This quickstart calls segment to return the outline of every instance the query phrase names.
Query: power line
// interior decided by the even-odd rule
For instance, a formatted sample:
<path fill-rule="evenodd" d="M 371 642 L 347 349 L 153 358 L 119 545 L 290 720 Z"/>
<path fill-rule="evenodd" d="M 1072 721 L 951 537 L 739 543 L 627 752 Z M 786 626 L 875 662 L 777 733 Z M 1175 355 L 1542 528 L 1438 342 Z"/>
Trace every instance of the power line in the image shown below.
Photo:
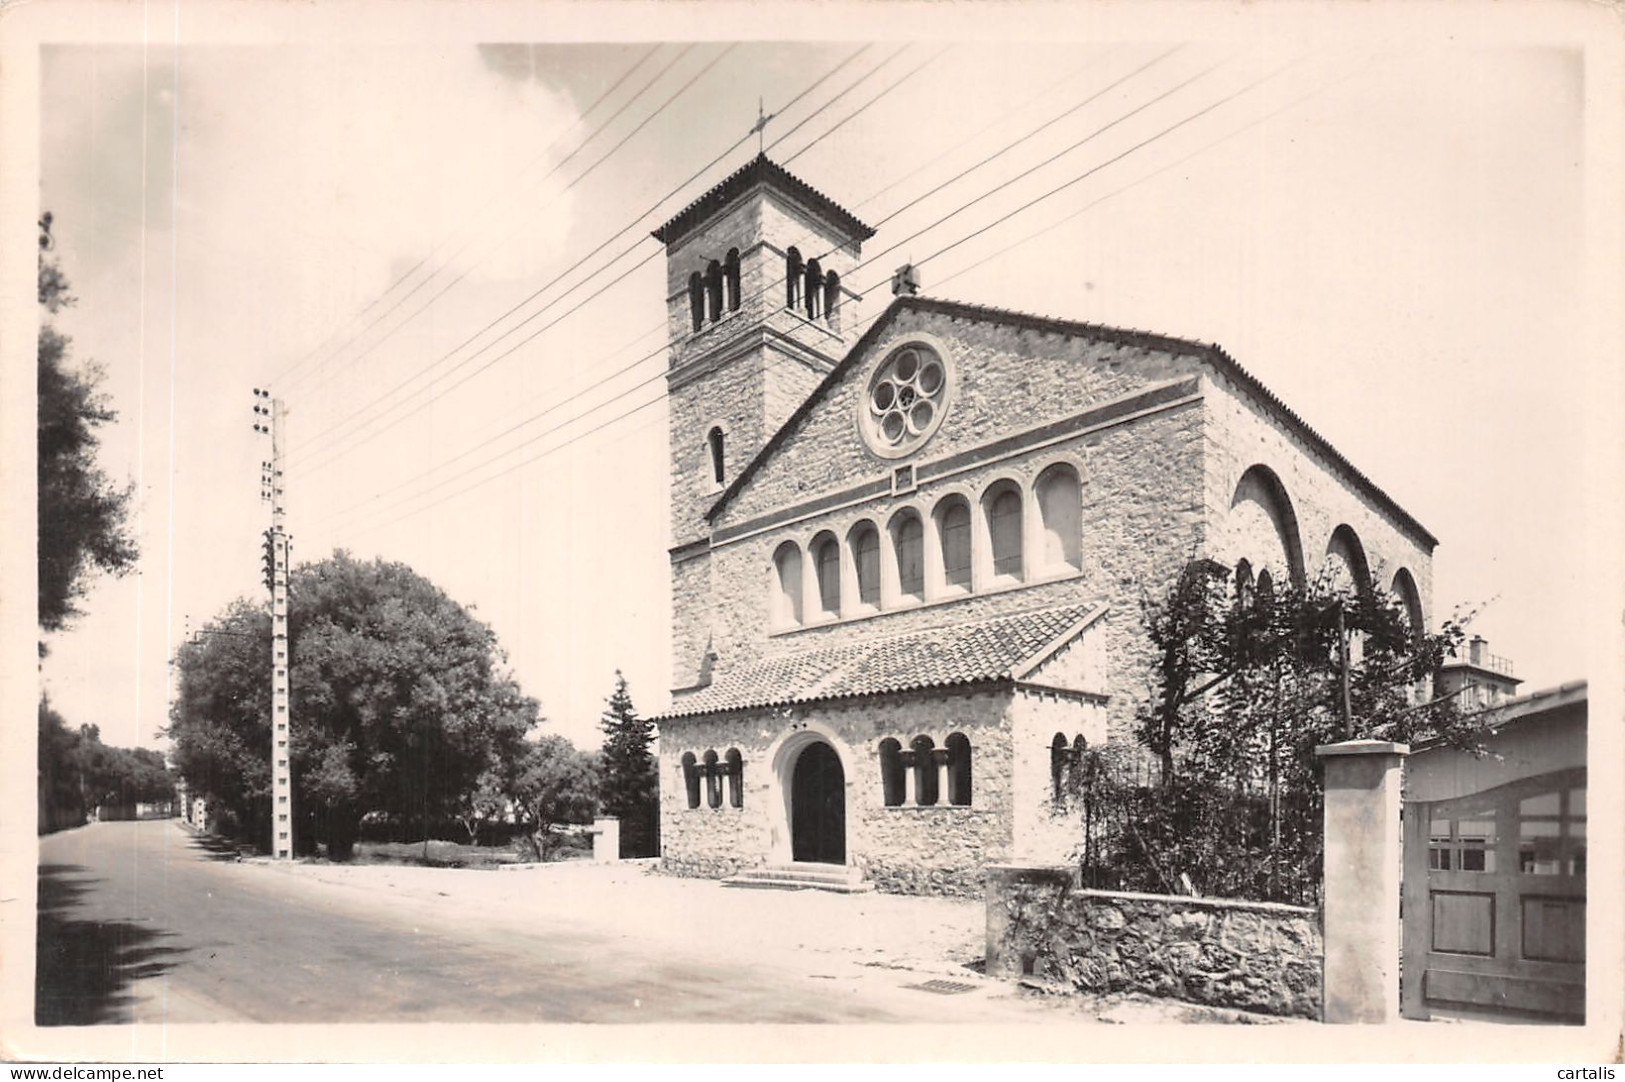
<path fill-rule="evenodd" d="M 843 126 L 925 68 L 938 60 L 951 49 L 951 45 L 945 46 L 897 79 L 883 88 L 862 105 L 800 149 L 785 159 L 784 164 L 787 165 L 811 149 L 829 135 Z"/>
<path fill-rule="evenodd" d="M 910 201 L 893 210 L 874 224 L 877 229 L 927 198 L 938 193 L 966 176 L 1089 105 L 1116 88 L 1176 53 L 1185 46 L 1181 45 L 1168 50 L 1109 84 L 1042 124 Z"/>
<path fill-rule="evenodd" d="M 630 371 L 643 362 L 662 355 L 670 346 L 672 342 L 668 341 L 654 351 L 645 355 L 602 378 L 573 395 L 548 407 L 539 413 L 507 429 L 496 436 L 489 438 L 459 454 L 452 462 L 465 458 L 470 454 L 503 438 L 562 407 L 580 398 L 591 391 Z M 531 445 L 547 435 L 557 430 L 558 426 L 544 430 L 544 431 L 514 447 L 501 452 L 492 458 L 486 459 L 483 463 L 479 463 L 449 479 L 443 479 L 423 492 L 406 497 L 403 501 L 399 501 L 382 510 L 386 511 L 414 499 L 419 498 L 427 492 L 444 485 L 452 480 L 460 479 L 500 458 Z M 1226 61 L 1221 61 L 1186 81 L 1165 92 L 1144 105 L 1138 107 L 1102 128 L 1098 129 L 1089 136 L 1060 154 L 1065 154 L 1107 129 L 1141 111 L 1149 105 L 1154 103 L 1203 76 Z M 1033 170 L 1029 170 L 998 185 L 974 199 L 938 218 L 935 222 L 916 232 L 913 236 L 917 236 L 928 231 L 983 199 L 1021 179 Z M 616 397 L 621 397 L 635 391 L 661 377 L 663 368 L 661 372 L 657 372 L 622 392 Z M 854 270 L 867 266 L 885 252 L 882 252 L 859 263 Z M 412 483 L 409 481 L 374 498 L 379 498 Z M 1033 168 L 1038 168 L 1062 155 L 1057 155 Z M 1144 70 L 1150 65 L 1146 65 L 1138 69 L 1132 75 Z M 768 286 L 764 292 L 772 290 L 777 283 Z M 1120 85 L 1123 80 L 1119 80 L 1111 86 Z M 602 404 L 587 410 L 601 408 Z M 658 253 L 651 253 L 651 258 Z M 571 423 L 566 420 L 563 424 Z M 1098 93 L 1092 97 L 1099 97 Z"/>
<path fill-rule="evenodd" d="M 355 411 L 335 426 L 326 430 L 304 446 L 318 443 L 327 438 L 338 438 L 337 429 L 349 423 L 381 402 L 388 398 L 419 377 L 423 375 L 467 346 L 496 325 L 522 308 L 581 264 L 579 263 L 565 270 L 504 313 L 488 323 L 436 361 L 416 373 L 395 387 L 374 399 L 366 405 Z M 567 191 L 571 189 L 611 156 L 618 151 L 633 137 L 700 79 L 710 71 L 738 45 L 733 44 L 726 47 L 699 71 L 673 93 L 655 110 L 650 114 L 612 148 L 568 183 L 564 190 Z M 416 394 L 434 385 L 447 375 L 460 369 L 493 345 L 514 332 L 518 326 L 524 325 L 583 284 L 584 280 L 538 311 L 483 346 L 473 354 L 447 371 L 431 379 L 429 383 L 411 393 Z M 430 305 L 448 290 L 469 273 L 465 270 L 459 277 L 429 301 Z M 418 411 L 412 410 L 390 422 L 385 428 L 391 427 L 400 420 Z M 355 431 L 371 422 L 363 422 Z M 374 347 L 369 347 L 368 353 Z M 387 408 L 394 409 L 395 405 Z"/>
<path fill-rule="evenodd" d="M 921 265 L 930 259 L 939 257 L 1023 212 L 1035 205 L 1077 184 L 1112 164 L 1235 99 L 1301 62 L 1304 58 L 1300 57 L 1259 78 L 1160 131 L 1155 135 L 1134 145 L 1081 174 L 1019 206 L 1013 210 L 920 261 Z"/>
<path fill-rule="evenodd" d="M 603 385 L 616 377 L 629 371 L 645 361 L 654 357 L 660 356 L 668 348 L 668 344 L 663 344 L 660 349 L 637 360 L 598 381 L 574 395 L 545 409 L 538 413 L 533 415 L 526 419 L 496 435 L 488 438 L 460 453 L 449 460 L 438 465 L 435 469 L 441 469 L 455 462 L 467 457 L 471 453 L 500 440 L 508 435 L 525 427 L 537 420 L 549 414 L 561 406 L 566 405 L 592 390 Z M 633 223 L 610 238 L 612 240 L 617 236 L 625 233 L 629 229 L 636 225 L 637 222 L 645 218 L 662 204 L 677 194 L 684 187 L 725 157 L 743 141 L 748 138 L 750 133 L 747 133 L 741 140 L 737 141 L 725 152 L 715 158 L 698 172 L 680 184 L 670 193 L 657 202 L 646 211 L 634 218 Z M 835 66 L 835 67 L 805 88 L 776 112 L 781 113 L 792 108 L 810 93 L 825 82 L 841 69 L 854 60 L 865 51 L 873 46 L 864 46 L 851 54 Z M 628 274 L 642 266 L 660 252 L 656 250 L 638 264 L 625 273 L 624 273 L 609 284 L 611 286 L 617 283 Z M 386 496 L 413 482 L 410 481 L 378 494 L 368 501 L 368 504 Z M 365 513 L 365 507 L 347 508 L 346 513 Z M 622 394 L 629 393 L 647 384 L 650 380 L 645 380 Z M 647 336 L 650 332 L 646 332 L 627 343 L 629 345 Z M 609 242 L 607 241 L 594 251 L 600 250 Z M 612 265 L 616 260 L 612 260 L 604 266 Z M 549 327 L 559 322 L 555 319 L 554 323 L 548 325 Z M 887 90 L 895 88 L 896 82 Z M 495 359 L 492 363 L 502 358 L 500 357 Z M 352 445 L 352 449 L 360 444 Z M 592 300 L 591 296 L 586 300 Z M 602 288 L 598 293 L 603 292 Z M 843 121 L 839 123 L 845 123 L 845 119 Z M 544 327 L 540 330 L 548 329 Z M 595 292 L 594 296 L 599 295 Z M 618 255 L 616 259 L 621 258 Z M 398 421 L 403 418 L 397 418 Z M 658 326 L 655 330 L 659 330 Z M 507 356 L 506 352 L 503 356 Z M 903 80 L 898 80 L 899 83 Z M 543 311 L 547 310 L 544 307 Z M 369 435 L 368 439 L 372 438 Z M 518 343 L 521 345 L 525 343 Z"/>
<path fill-rule="evenodd" d="M 1300 62 L 1299 58 L 1242 87 L 1178 121 L 1105 162 L 1091 168 L 1072 180 L 1028 202 L 1016 210 L 1002 217 L 998 222 L 980 228 L 924 257 L 921 263 L 938 257 L 970 239 L 1007 220 L 1108 166 L 1125 158 L 1251 90 Z M 618 414 L 552 448 L 524 459 L 501 471 L 435 499 L 430 502 L 387 521 L 360 528 L 366 531 L 394 524 L 509 474 L 616 422 L 650 407 L 665 397 L 658 395 L 655 399 Z M 433 491 L 489 465 L 594 412 L 612 404 L 664 374 L 660 372 L 619 393 L 608 401 L 589 408 L 515 447 L 502 452 L 451 478 L 445 479 L 430 488 L 409 496 L 384 509 L 385 512 L 423 498 Z M 1155 173 L 1120 188 L 1095 202 L 1101 202 L 1146 181 Z M 856 323 L 852 331 L 858 332 L 884 314 L 884 310 Z M 1240 129 L 1205 146 L 1186 158 L 1191 157 L 1239 133 Z M 1011 248 L 1035 238 L 1043 233 L 1034 233 L 1010 246 Z M 1253 123 L 1263 122 L 1268 116 Z"/>
<path fill-rule="evenodd" d="M 595 254 L 600 251 L 616 238 L 624 234 L 638 225 L 639 221 L 650 214 L 662 204 L 674 197 L 685 185 L 696 179 L 712 166 L 726 157 L 743 142 L 749 138 L 749 132 L 721 154 L 663 198 L 657 202 L 646 211 L 636 217 L 628 224 L 570 267 L 566 269 L 500 316 L 483 326 L 472 335 L 425 368 L 420 370 L 405 381 L 388 391 L 338 423 L 343 425 L 348 423 L 380 402 L 396 393 L 415 379 L 447 360 L 499 323 L 539 296 L 553 285 L 578 268 Z M 451 371 L 457 370 L 490 347 L 533 319 L 540 315 L 561 301 L 573 291 L 582 287 L 593 277 L 602 272 L 629 253 L 648 238 L 640 237 L 637 242 L 625 249 L 564 293 L 554 299 L 516 326 L 510 328 L 497 338 L 489 342 L 473 355 L 454 367 Z M 778 113 L 782 113 L 797 104 L 805 97 L 873 46 L 865 45 L 856 50 L 811 84 L 784 105 L 779 108 Z M 334 430 L 329 428 L 325 433 L 321 433 L 303 446 L 309 446 L 320 441 L 323 436 L 332 435 Z M 384 427 L 392 427 L 394 423 L 418 411 L 414 410 L 407 414 L 401 415 Z M 353 429 L 352 433 L 366 427 L 372 421 L 365 421 Z M 652 253 L 631 270 L 635 270 L 654 257 Z M 438 377 L 419 391 L 423 390 L 437 382 Z M 858 80 L 859 83 L 876 69 L 871 69 L 871 73 L 867 73 Z M 808 119 L 822 111 L 822 107 L 810 115 Z M 390 406 L 385 411 L 396 408 L 400 403 L 395 406 Z M 367 436 L 362 442 L 370 441 L 371 436 Z M 358 443 L 353 445 L 350 449 L 362 445 Z M 484 371 L 484 366 L 479 371 Z M 373 421 L 379 419 L 375 417 Z"/>
<path fill-rule="evenodd" d="M 954 210 L 867 258 L 858 267 L 865 266 L 894 251 L 932 229 L 946 220 L 981 202 L 997 192 L 1027 177 L 1087 144 L 1099 136 L 1194 83 L 1234 59 L 1234 55 L 1212 64 L 1122 115 L 1095 129 L 1087 135 L 995 187 L 958 206 Z"/>
<path fill-rule="evenodd" d="M 649 262 L 661 253 L 660 249 L 656 248 L 636 264 L 623 272 L 606 284 L 584 298 L 558 317 L 544 325 L 492 359 L 481 365 L 435 396 L 422 400 L 413 407 L 405 412 L 397 415 L 346 447 L 336 452 L 336 454 L 346 454 L 365 444 L 378 435 L 393 427 L 401 421 L 420 412 L 442 394 L 446 393 L 471 379 L 512 354 L 516 350 L 576 312 L 609 289 Z M 460 370 L 489 349 L 553 307 L 572 293 L 586 285 L 591 279 L 611 266 L 618 260 L 630 252 L 633 248 L 627 248 L 569 289 L 517 324 L 509 328 L 496 338 L 487 343 L 474 353 L 459 362 L 451 368 L 444 371 L 429 382 L 413 391 L 413 395 L 419 394 L 430 389 L 446 377 Z M 413 379 L 448 359 L 465 346 L 509 314 L 538 295 L 541 291 L 529 298 L 504 316 L 497 319 L 470 338 L 415 375 L 371 403 L 356 414 L 352 414 L 350 420 L 376 403 L 398 391 Z M 788 108 L 798 102 L 819 85 L 828 79 L 837 70 L 849 63 L 869 46 L 866 46 L 839 63 L 835 68 L 799 94 L 783 108 Z M 648 211 L 634 219 L 627 229 L 634 227 L 638 221 L 645 217 L 660 205 L 676 195 L 684 185 L 679 185 L 677 189 L 659 201 Z M 384 414 L 379 414 L 357 426 L 347 435 L 354 435 L 368 425 L 378 422 Z M 734 149 L 750 135 L 748 134 L 741 139 L 706 167 L 707 169 L 719 161 Z M 385 413 L 400 407 L 404 404 L 404 400 L 386 408 Z M 689 179 L 691 181 L 701 174 L 697 174 Z M 626 232 L 625 228 L 615 235 Z M 647 238 L 640 238 L 639 243 Z M 600 245 L 600 249 L 608 243 L 606 240 L 605 245 Z"/>
<path fill-rule="evenodd" d="M 1128 190 L 1185 164 L 1209 150 L 1298 106 L 1361 74 L 1370 67 L 1372 62 L 1368 60 L 1365 65 L 1333 81 L 1306 93 L 1167 164 L 1131 182 L 1088 202 L 1074 211 L 942 278 L 939 283 L 944 284 L 972 271 L 1024 244 L 1050 233 L 1057 227 L 1075 219 L 1091 209 Z"/>
<path fill-rule="evenodd" d="M 468 275 L 504 243 L 500 240 L 478 260 L 462 270 L 449 282 L 443 286 L 423 304 L 386 332 L 360 353 L 350 359 L 352 365 L 360 362 L 407 324 L 437 303 L 441 298 L 466 279 Z M 543 183 L 571 161 L 577 154 L 588 146 L 594 137 L 602 132 L 634 102 L 638 100 L 648 89 L 658 81 L 692 50 L 695 46 L 687 46 L 667 63 L 648 80 L 610 117 L 606 120 L 585 140 L 568 155 L 557 163 L 537 183 Z M 605 156 L 568 182 L 559 194 L 570 190 L 609 155 Z M 538 212 L 550 203 L 541 203 L 531 209 L 531 213 L 526 218 L 527 222 L 533 220 Z M 636 134 L 648 120 L 659 113 L 669 101 L 665 103 L 635 128 L 632 134 Z M 479 329 L 474 336 L 460 344 L 456 349 L 461 349 L 491 325 Z M 332 426 L 320 433 L 317 433 L 315 439 L 331 433 Z M 356 413 L 363 412 L 381 399 L 377 399 Z M 400 388 L 398 386 L 380 397 L 386 397 Z M 357 415 L 353 413 L 339 424 L 345 423 Z M 609 152 L 612 153 L 624 144 L 625 139 Z M 302 446 L 308 446 L 314 439 L 303 442 Z M 418 285 L 426 284 L 428 278 Z"/>
<path fill-rule="evenodd" d="M 895 81 L 872 98 L 861 107 L 850 114 L 830 129 L 815 139 L 814 142 L 820 141 L 827 136 L 868 107 L 881 97 L 893 90 L 904 81 L 925 66 L 941 56 L 946 50 L 941 50 L 931 58 L 914 69 L 901 78 Z M 792 130 L 773 142 L 772 146 L 776 146 L 786 138 L 794 131 L 798 129 L 809 120 L 816 116 L 836 100 L 848 92 L 854 87 L 862 82 L 881 68 L 901 54 L 907 48 L 906 46 L 902 49 L 900 49 L 874 67 L 868 70 L 864 75 L 860 77 L 833 98 L 822 107 L 807 118 L 800 124 L 796 125 Z M 344 454 L 359 447 L 365 443 L 370 441 L 373 437 L 385 431 L 406 418 L 414 415 L 422 410 L 428 403 L 433 401 L 433 398 L 421 402 L 415 407 L 409 410 L 405 413 L 397 416 L 358 441 L 352 444 L 348 447 L 337 452 L 339 454 Z M 412 393 L 415 394 L 422 392 L 440 381 L 444 376 L 463 368 L 481 353 L 488 349 L 498 341 L 509 336 L 509 335 L 519 328 L 516 326 L 506 331 L 496 339 L 488 343 L 473 355 L 460 362 L 451 369 L 437 377 L 428 384 Z M 601 294 L 605 290 L 601 289 L 593 294 L 576 305 L 559 318 L 538 329 L 537 332 L 527 337 L 517 344 L 515 348 L 519 345 L 522 345 L 532 340 L 539 334 L 554 326 L 564 318 L 577 311 L 588 302 Z M 550 302 L 539 311 L 534 313 L 518 326 L 522 326 L 538 316 L 561 301 L 562 301 L 564 296 L 585 284 L 584 283 L 595 275 L 590 275 L 564 294 Z M 465 382 L 469 379 L 490 367 L 493 364 L 511 354 L 514 350 L 511 348 L 486 364 L 481 366 L 462 380 L 460 380 L 450 388 L 447 388 L 448 391 Z M 610 285 L 614 285 L 627 275 L 636 270 L 651 260 L 658 254 L 658 250 L 653 251 L 635 266 L 610 283 Z M 460 345 L 429 366 L 427 368 L 432 368 L 443 361 L 449 359 L 457 350 L 462 348 L 479 335 L 483 330 L 477 333 L 471 338 Z M 364 422 L 351 432 L 357 431 L 378 420 L 377 416 L 368 421 Z M 385 393 L 384 397 L 389 397 L 406 384 L 403 383 L 390 391 Z M 1131 77 L 1138 72 L 1142 68 L 1111 85 L 1114 87 L 1121 84 L 1127 78 Z M 645 333 L 648 334 L 657 333 L 662 327 L 658 326 Z M 362 413 L 382 399 L 375 399 L 374 402 L 363 408 Z M 612 260 L 593 274 L 598 273 L 605 269 L 615 261 Z M 846 63 L 855 58 L 857 54 L 842 62 L 842 67 Z M 396 405 L 387 408 L 385 412 L 396 408 L 402 403 L 396 403 Z M 429 369 L 423 369 L 418 374 L 420 375 Z M 408 383 L 417 376 L 409 378 L 406 382 Z M 807 149 L 813 144 L 808 144 L 808 147 L 804 147 L 803 150 Z M 352 414 L 350 419 L 352 419 L 358 414 Z M 819 79 L 820 83 L 825 80 Z M 1111 87 L 1106 88 L 1111 90 Z M 803 95 L 798 95 L 798 98 Z M 780 282 L 784 281 L 781 278 Z M 662 350 L 667 347 L 662 347 Z"/>
<path fill-rule="evenodd" d="M 906 52 L 909 46 L 904 45 L 869 69 L 811 113 L 768 144 L 764 151 L 772 150 L 845 96 L 871 76 Z M 871 45 L 859 51 L 867 51 Z"/>
<path fill-rule="evenodd" d="M 619 89 L 643 63 L 661 47 L 656 44 L 643 53 L 618 79 L 583 111 L 572 126 L 552 140 L 517 172 L 516 177 L 521 177 L 585 122 L 595 109 Z M 363 318 L 389 295 L 432 259 L 435 246 L 431 246 L 430 251 L 380 293 L 348 322 L 354 322 Z M 307 376 L 293 377 L 293 373 L 316 357 L 324 347 L 319 346 L 269 380 L 268 384 L 281 384 L 284 379 L 290 381 L 283 385 L 284 391 L 303 380 Z M 360 338 L 379 321 L 375 320 L 330 351 L 315 367 L 319 370 L 337 356 L 352 343 Z M 642 89 L 633 95 L 611 116 L 600 124 L 571 154 L 576 153 L 601 131 L 616 119 L 624 109 L 642 93 Z M 467 246 L 466 242 L 438 268 L 425 278 L 425 282 L 444 269 L 445 264 L 456 258 Z M 465 221 L 463 225 L 447 237 L 448 241 L 477 220 L 480 215 L 476 214 Z M 556 166 L 540 179 L 544 181 L 560 166 Z M 512 202 L 514 194 L 510 193 L 508 203 Z M 559 165 L 570 159 L 566 157 Z"/>

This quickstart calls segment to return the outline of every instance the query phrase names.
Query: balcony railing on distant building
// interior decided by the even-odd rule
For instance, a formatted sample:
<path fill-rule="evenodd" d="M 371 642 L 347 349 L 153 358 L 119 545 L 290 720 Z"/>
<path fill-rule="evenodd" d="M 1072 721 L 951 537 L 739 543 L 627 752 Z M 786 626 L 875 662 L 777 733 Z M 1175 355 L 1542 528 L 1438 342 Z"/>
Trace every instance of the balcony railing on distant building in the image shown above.
<path fill-rule="evenodd" d="M 1503 676 L 1512 677 L 1514 673 L 1511 660 L 1492 653 L 1488 650 L 1486 640 L 1476 637 L 1468 641 L 1468 663 L 1474 666 Z"/>

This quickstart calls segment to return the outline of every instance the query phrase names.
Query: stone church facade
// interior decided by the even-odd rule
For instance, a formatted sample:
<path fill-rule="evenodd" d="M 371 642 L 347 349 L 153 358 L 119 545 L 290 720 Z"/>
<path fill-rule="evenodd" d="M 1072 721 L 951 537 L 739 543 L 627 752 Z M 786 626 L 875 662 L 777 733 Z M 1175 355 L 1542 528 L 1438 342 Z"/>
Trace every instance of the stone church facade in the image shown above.
<path fill-rule="evenodd" d="M 873 230 L 767 158 L 757 157 L 654 233 L 668 247 L 674 704 L 660 720 L 662 866 L 672 873 L 709 876 L 804 868 L 896 892 L 977 893 L 984 864 L 1005 859 L 1066 859 L 1081 830 L 1055 793 L 1060 749 L 1131 739 L 1135 705 L 1151 691 L 1150 650 L 1140 618 L 1142 595 L 1161 593 L 1193 558 L 1209 558 L 1257 580 L 1302 582 L 1328 572 L 1388 584 L 1420 626 L 1430 619 L 1432 535 L 1217 346 L 901 293 L 859 336 L 852 295 L 843 283 Z"/>

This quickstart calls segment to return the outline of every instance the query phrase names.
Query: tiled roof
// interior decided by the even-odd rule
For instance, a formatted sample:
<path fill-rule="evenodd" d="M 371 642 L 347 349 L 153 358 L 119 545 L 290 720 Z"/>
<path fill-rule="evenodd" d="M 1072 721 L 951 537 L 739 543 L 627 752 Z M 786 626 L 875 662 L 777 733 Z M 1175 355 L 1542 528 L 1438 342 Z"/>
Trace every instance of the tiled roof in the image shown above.
<path fill-rule="evenodd" d="M 863 241 L 873 236 L 875 231 L 838 204 L 763 155 L 758 156 L 720 182 L 650 235 L 669 247 L 742 193 L 759 184 L 767 184 L 781 189 L 849 234 L 853 240 Z"/>
<path fill-rule="evenodd" d="M 934 687 L 961 686 L 1019 679 L 1027 668 L 1070 639 L 1106 610 L 1101 606 L 1082 604 L 1034 611 L 894 635 L 762 661 L 721 675 L 712 685 L 676 699 L 664 718 L 678 718 L 768 706 L 829 700 Z"/>
<path fill-rule="evenodd" d="M 868 344 L 878 339 L 900 312 L 910 310 L 1088 338 L 1201 359 L 1232 380 L 1282 420 L 1286 426 L 1349 478 L 1352 483 L 1431 550 L 1438 543 L 1437 538 L 1242 366 L 1220 346 L 1153 333 L 1034 315 L 1013 310 L 914 295 L 897 296 L 812 393 L 761 449 L 705 513 L 711 522 L 811 413 L 817 404 L 841 381 Z"/>

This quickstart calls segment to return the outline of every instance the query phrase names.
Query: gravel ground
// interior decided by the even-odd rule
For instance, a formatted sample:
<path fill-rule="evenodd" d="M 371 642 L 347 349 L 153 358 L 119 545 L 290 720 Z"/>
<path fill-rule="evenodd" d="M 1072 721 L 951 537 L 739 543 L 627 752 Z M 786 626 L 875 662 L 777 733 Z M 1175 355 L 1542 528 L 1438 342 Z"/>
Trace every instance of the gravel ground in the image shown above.
<path fill-rule="evenodd" d="M 769 959 L 819 975 L 861 971 L 888 982 L 944 979 L 970 986 L 977 997 L 1025 1003 L 1030 1010 L 1066 1015 L 1066 1020 L 1128 1024 L 1212 1022 L 1274 1024 L 1282 1020 L 1134 995 L 1095 997 L 1058 994 L 1030 983 L 1026 988 L 984 978 L 980 973 L 985 937 L 985 906 L 981 900 L 730 888 L 711 880 L 680 878 L 657 873 L 650 862 L 593 863 L 585 861 L 481 870 L 304 862 L 271 866 L 280 874 L 368 893 L 372 904 L 385 904 L 432 919 L 477 919 L 493 929 L 522 930 L 537 917 L 648 944 L 650 949 L 701 950 L 719 957 L 737 957 L 743 965 Z"/>

